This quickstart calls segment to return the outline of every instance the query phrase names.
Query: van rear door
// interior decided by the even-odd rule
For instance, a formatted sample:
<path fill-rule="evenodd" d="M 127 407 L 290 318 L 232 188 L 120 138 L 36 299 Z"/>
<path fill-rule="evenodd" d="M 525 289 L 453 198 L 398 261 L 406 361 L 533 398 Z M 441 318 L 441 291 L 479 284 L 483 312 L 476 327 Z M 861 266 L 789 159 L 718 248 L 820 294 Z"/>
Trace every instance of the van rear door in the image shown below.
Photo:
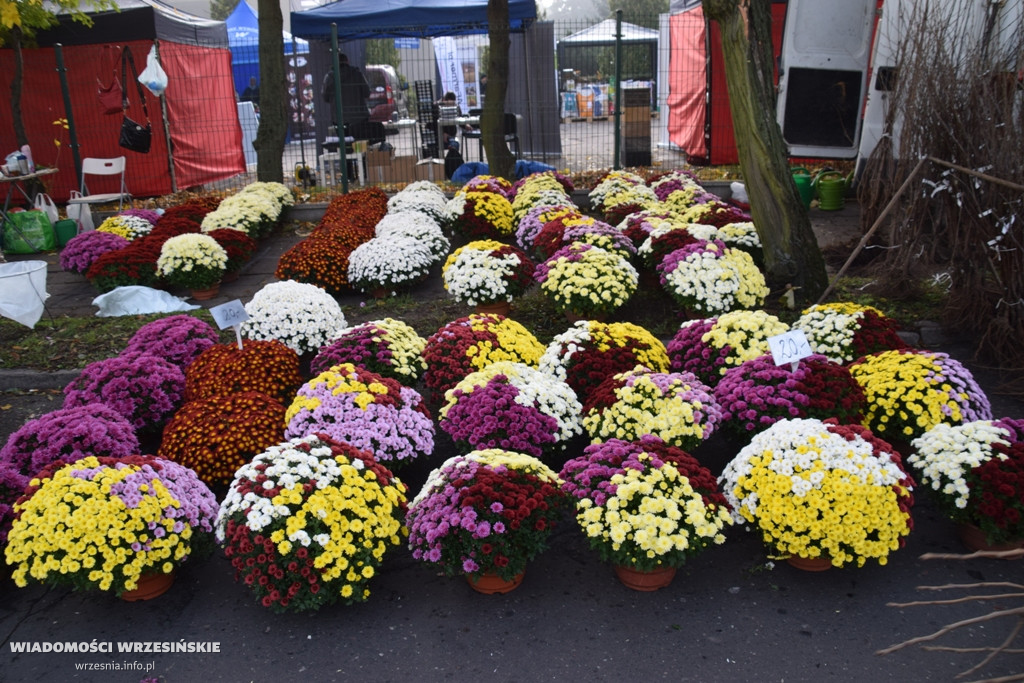
<path fill-rule="evenodd" d="M 867 84 L 867 78 L 878 0 L 788 0 L 779 69 L 779 94 L 777 106 L 777 118 L 791 157 L 853 158 L 857 155 L 861 128 L 861 115 Z"/>

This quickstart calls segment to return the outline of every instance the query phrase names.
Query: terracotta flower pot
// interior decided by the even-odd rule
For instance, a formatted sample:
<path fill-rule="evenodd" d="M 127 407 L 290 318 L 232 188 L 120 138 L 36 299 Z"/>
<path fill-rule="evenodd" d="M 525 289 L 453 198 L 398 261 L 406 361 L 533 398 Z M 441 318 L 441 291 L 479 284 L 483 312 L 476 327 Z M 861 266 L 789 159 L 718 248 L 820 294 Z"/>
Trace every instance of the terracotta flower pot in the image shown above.
<path fill-rule="evenodd" d="M 599 322 L 605 322 L 609 316 L 604 313 L 589 313 L 591 314 L 572 312 L 574 311 L 565 310 L 565 317 L 570 324 L 574 324 L 579 321 L 584 320 L 593 320 Z"/>
<path fill-rule="evenodd" d="M 496 302 L 476 304 L 475 311 L 478 314 L 493 314 L 497 315 L 508 316 L 510 312 L 510 303 L 506 301 L 496 301 Z"/>
<path fill-rule="evenodd" d="M 1024 540 L 1020 540 L 995 544 L 989 543 L 985 534 L 981 528 L 973 524 L 967 523 L 961 523 L 957 524 L 958 537 L 965 547 L 973 552 L 982 551 L 989 551 L 996 552 L 1020 549 L 1024 544 Z"/>
<path fill-rule="evenodd" d="M 789 556 L 786 560 L 788 564 L 803 571 L 814 572 L 820 572 L 830 570 L 833 566 L 830 558 L 825 557 L 807 558 L 799 556 Z"/>
<path fill-rule="evenodd" d="M 196 300 L 200 301 L 205 300 L 209 300 L 215 298 L 219 293 L 220 282 L 218 282 L 209 288 L 205 289 L 191 289 L 191 297 Z"/>
<path fill-rule="evenodd" d="M 671 583 L 676 573 L 676 567 L 665 567 L 649 571 L 639 571 L 628 567 L 616 565 L 614 570 L 621 583 L 627 587 L 637 591 L 650 592 L 665 588 Z"/>
<path fill-rule="evenodd" d="M 122 593 L 121 599 L 125 601 L 139 601 L 152 599 L 159 596 L 168 591 L 173 584 L 175 577 L 174 571 L 169 573 L 155 572 L 144 574 L 139 578 L 137 588 Z"/>
<path fill-rule="evenodd" d="M 466 574 L 466 579 L 470 586 L 479 593 L 488 594 L 502 594 L 510 592 L 519 586 L 524 578 L 525 571 L 515 576 L 511 581 L 507 581 L 496 574 L 490 573 Z"/>

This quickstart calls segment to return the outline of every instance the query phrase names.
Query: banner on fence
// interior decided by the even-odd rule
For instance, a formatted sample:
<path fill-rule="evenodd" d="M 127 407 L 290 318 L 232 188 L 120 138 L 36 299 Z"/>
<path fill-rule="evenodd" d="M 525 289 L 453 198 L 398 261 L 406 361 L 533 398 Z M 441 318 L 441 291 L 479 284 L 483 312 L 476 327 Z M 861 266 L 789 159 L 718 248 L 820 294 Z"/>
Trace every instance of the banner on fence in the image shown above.
<path fill-rule="evenodd" d="M 478 50 L 479 39 L 475 37 L 456 38 L 452 37 L 437 37 L 432 40 L 441 78 L 442 92 L 455 92 L 461 112 L 468 113 L 468 109 L 482 107 L 479 82 L 480 76 Z"/>

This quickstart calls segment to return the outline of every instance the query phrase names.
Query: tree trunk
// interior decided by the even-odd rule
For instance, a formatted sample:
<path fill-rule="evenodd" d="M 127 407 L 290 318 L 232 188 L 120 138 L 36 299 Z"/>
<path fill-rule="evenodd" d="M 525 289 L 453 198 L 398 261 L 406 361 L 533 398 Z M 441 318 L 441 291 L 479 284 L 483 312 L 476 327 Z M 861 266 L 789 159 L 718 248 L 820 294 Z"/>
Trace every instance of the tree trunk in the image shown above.
<path fill-rule="evenodd" d="M 11 103 L 12 123 L 15 135 L 17 146 L 20 147 L 29 143 L 22 117 L 21 104 L 23 85 L 24 63 L 22 48 L 22 32 L 20 26 L 15 26 L 10 29 L 11 44 L 14 58 L 14 72 L 11 84 Z"/>
<path fill-rule="evenodd" d="M 739 160 L 751 208 L 752 217 L 763 246 L 767 281 L 774 291 L 780 291 L 790 285 L 796 288 L 796 299 L 801 302 L 814 302 L 827 286 L 828 279 L 823 258 L 790 171 L 781 131 L 776 120 L 776 95 L 773 74 L 770 0 L 703 0 L 704 15 L 720 25 L 727 83 Z"/>
<path fill-rule="evenodd" d="M 254 143 L 257 153 L 257 178 L 264 182 L 283 182 L 282 160 L 287 129 L 286 86 L 283 38 L 283 18 L 280 5 L 276 0 L 258 0 L 260 80 L 260 123 Z"/>
<path fill-rule="evenodd" d="M 489 165 L 489 174 L 514 181 L 515 159 L 504 140 L 504 123 L 505 101 L 509 72 L 510 33 L 508 0 L 488 0 L 488 29 L 490 45 L 487 76 L 488 76 L 487 90 L 480 122 L 482 140 Z"/>

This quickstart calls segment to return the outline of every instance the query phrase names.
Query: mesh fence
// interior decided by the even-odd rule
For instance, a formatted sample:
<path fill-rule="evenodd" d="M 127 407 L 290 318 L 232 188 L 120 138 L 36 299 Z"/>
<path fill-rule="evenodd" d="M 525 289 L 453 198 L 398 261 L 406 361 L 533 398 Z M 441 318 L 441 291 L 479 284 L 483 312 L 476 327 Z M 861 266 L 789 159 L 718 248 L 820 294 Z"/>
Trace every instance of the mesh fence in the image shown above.
<path fill-rule="evenodd" d="M 142 39 L 121 44 L 71 45 L 63 48 L 71 108 L 63 102 L 59 69 L 53 48 L 26 50 L 22 115 L 37 163 L 60 168 L 47 189 L 60 200 L 79 185 L 66 122 L 73 122 L 80 157 L 128 156 L 128 185 L 134 196 L 154 196 L 195 187 L 231 188 L 255 179 L 259 108 L 276 97 L 284 100 L 290 124 L 282 163 L 285 179 L 337 189 L 342 175 L 331 108 L 321 94 L 332 60 L 329 43 L 317 40 L 288 42 L 285 47 L 286 91 L 274 94 L 259 84 L 258 42 L 227 48 Z M 539 22 L 512 36 L 505 131 L 510 150 L 531 169 L 544 165 L 569 173 L 624 167 L 678 167 L 684 164 L 715 165 L 736 163 L 736 155 L 717 30 L 698 10 L 680 14 L 654 16 L 623 23 L 621 43 L 616 47 L 616 22 Z M 353 183 L 401 183 L 423 178 L 443 180 L 451 140 L 465 163 L 487 162 L 480 141 L 479 112 L 488 94 L 486 70 L 489 48 L 487 35 L 453 37 L 377 39 L 344 42 L 340 48 L 366 77 L 371 93 L 366 102 L 367 121 L 348 122 L 348 133 L 357 141 L 349 148 L 349 175 Z M 131 73 L 121 85 L 130 97 L 127 112 L 103 113 L 97 91 L 120 79 L 120 54 L 128 46 L 140 71 L 154 43 L 169 81 L 162 100 L 146 92 L 147 112 L 142 111 Z M 152 124 L 153 146 L 147 155 L 125 150 L 117 145 L 123 115 Z M 11 50 L 0 50 L 0 87 L 8 93 L 14 71 Z M 438 101 L 449 91 L 455 93 L 455 107 L 440 120 Z M 15 149 L 12 129 L 4 125 L 0 131 L 0 149 Z"/>

